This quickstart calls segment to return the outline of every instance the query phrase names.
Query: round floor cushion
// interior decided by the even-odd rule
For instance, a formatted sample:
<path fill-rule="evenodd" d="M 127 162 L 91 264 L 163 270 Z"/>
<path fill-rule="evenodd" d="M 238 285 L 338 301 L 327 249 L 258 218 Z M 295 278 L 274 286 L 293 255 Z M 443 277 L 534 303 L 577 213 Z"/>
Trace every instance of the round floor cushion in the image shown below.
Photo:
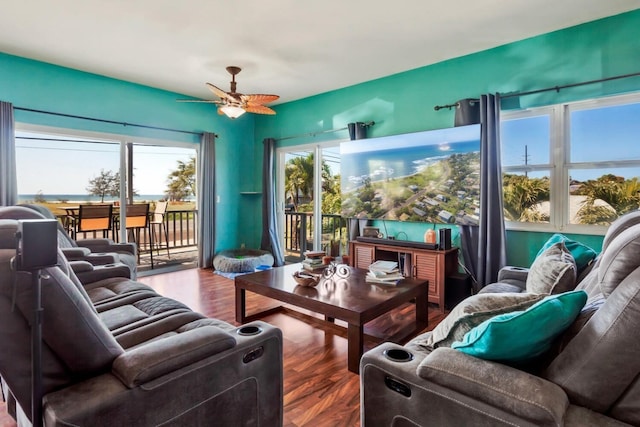
<path fill-rule="evenodd" d="M 256 249 L 233 249 L 219 252 L 214 258 L 213 263 L 215 270 L 231 273 L 248 272 L 252 272 L 260 265 L 265 265 L 272 266 L 274 262 L 274 258 L 270 252 Z"/>

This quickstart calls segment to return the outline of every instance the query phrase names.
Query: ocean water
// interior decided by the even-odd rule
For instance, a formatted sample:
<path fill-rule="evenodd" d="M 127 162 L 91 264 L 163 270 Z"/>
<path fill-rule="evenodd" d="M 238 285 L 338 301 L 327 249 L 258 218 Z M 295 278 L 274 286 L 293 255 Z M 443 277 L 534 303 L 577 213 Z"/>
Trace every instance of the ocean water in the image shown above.
<path fill-rule="evenodd" d="M 382 150 L 351 153 L 341 155 L 341 184 L 343 191 L 352 189 L 361 185 L 363 178 L 369 177 L 372 182 L 412 175 L 431 164 L 455 154 L 478 152 L 480 148 L 480 140 L 467 141 L 411 147 L 395 148 Z"/>
<path fill-rule="evenodd" d="M 18 203 L 24 203 L 33 202 L 38 197 L 42 197 L 45 201 L 50 202 L 90 202 L 97 203 L 101 202 L 101 198 L 98 196 L 83 194 L 43 194 L 39 195 L 33 194 L 18 194 Z M 161 195 L 138 195 L 134 196 L 134 201 L 156 201 L 164 199 L 165 195 L 159 194 Z M 118 198 L 111 196 L 105 196 L 104 202 L 113 202 L 119 200 Z"/>

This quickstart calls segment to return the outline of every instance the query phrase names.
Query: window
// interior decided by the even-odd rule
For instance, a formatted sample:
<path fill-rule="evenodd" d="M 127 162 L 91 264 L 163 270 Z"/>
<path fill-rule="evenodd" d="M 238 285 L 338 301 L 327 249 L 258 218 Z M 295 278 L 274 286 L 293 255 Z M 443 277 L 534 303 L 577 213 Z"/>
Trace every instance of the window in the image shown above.
<path fill-rule="evenodd" d="M 279 172 L 278 183 L 278 200 L 279 212 L 278 216 L 281 242 L 287 261 L 300 260 L 306 250 L 320 250 L 337 257 L 345 252 L 347 239 L 345 220 L 341 217 L 340 178 L 340 155 L 338 142 L 326 142 L 328 143 L 279 148 L 278 168 Z"/>
<path fill-rule="evenodd" d="M 640 95 L 635 94 L 552 106 L 530 110 L 504 113 L 501 127 L 504 205 L 509 228 L 518 229 L 563 231 L 590 234 L 603 233 L 608 225 L 620 215 L 640 207 L 640 145 L 636 142 L 640 131 Z"/>
<path fill-rule="evenodd" d="M 550 223 L 551 219 L 550 200 L 550 179 L 552 167 L 551 155 L 552 109 L 522 112 L 509 120 L 503 121 L 501 128 L 503 176 L 503 199 L 506 220 L 533 223 Z"/>

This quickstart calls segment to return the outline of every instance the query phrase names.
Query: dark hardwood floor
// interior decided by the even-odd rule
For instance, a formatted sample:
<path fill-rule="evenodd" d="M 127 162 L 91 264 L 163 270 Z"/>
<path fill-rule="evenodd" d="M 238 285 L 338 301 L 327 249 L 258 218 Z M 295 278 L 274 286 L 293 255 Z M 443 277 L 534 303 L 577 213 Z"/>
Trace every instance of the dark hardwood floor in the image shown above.
<path fill-rule="evenodd" d="M 283 311 L 261 319 L 282 329 L 284 341 L 284 426 L 360 426 L 359 376 L 347 370 L 347 348 L 346 331 L 344 323 L 336 321 L 337 326 L 325 322 L 319 315 L 292 307 L 288 307 Z M 235 297 L 233 281 L 215 274 L 210 270 L 192 269 L 139 278 L 162 295 L 181 301 L 194 310 L 236 325 L 235 318 Z M 391 336 L 415 320 L 415 305 L 406 304 L 365 325 L 365 351 L 381 343 L 385 337 Z M 247 314 L 281 304 L 277 301 L 247 292 Z M 436 308 L 429 306 L 429 326 L 425 330 L 431 330 L 443 317 Z M 4 403 L 0 403 L 0 427 L 14 427 L 15 423 L 6 413 Z"/>

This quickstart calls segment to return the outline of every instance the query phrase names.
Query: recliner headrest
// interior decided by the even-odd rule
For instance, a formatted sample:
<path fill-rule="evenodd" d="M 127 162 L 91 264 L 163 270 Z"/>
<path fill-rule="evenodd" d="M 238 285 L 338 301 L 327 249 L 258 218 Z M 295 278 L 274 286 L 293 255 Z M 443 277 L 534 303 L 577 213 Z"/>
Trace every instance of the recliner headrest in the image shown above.
<path fill-rule="evenodd" d="M 26 207 L 20 206 L 6 206 L 4 207 L 0 207 L 0 219 L 12 219 L 16 220 L 25 219 L 48 219 L 40 213 L 35 210 Z"/>
<path fill-rule="evenodd" d="M 640 266 L 640 224 L 637 224 L 620 231 L 614 239 L 610 241 L 606 248 L 601 254 L 597 272 L 598 284 L 602 293 L 607 297 L 614 291 L 621 281 Z"/>

